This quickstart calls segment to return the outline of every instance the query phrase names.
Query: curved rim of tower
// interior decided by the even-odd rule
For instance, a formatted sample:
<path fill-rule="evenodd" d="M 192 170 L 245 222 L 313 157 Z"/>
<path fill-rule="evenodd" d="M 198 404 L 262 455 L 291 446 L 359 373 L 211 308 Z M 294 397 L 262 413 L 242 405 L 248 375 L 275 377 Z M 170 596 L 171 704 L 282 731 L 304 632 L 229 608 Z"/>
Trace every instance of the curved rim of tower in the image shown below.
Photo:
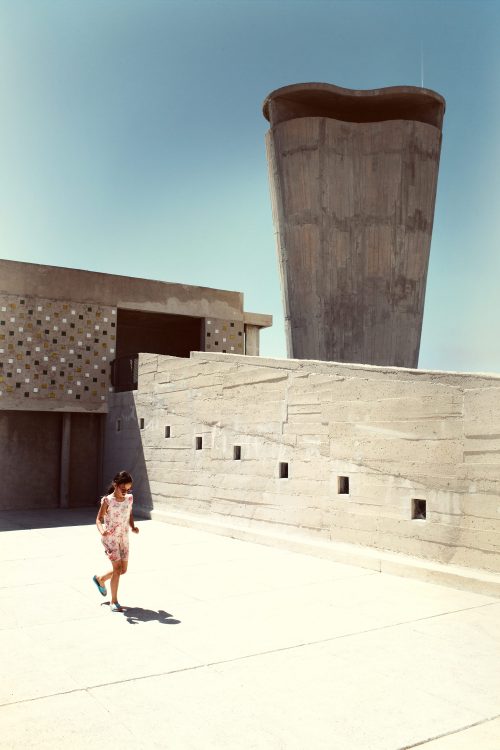
<path fill-rule="evenodd" d="M 441 129 L 446 105 L 445 98 L 433 90 L 414 86 L 398 86 L 361 90 L 344 88 L 332 84 L 311 82 L 288 85 L 272 91 L 265 99 L 263 105 L 263 114 L 272 126 L 288 120 L 304 117 L 326 117 L 351 122 L 375 122 L 400 119 L 420 121 Z"/>

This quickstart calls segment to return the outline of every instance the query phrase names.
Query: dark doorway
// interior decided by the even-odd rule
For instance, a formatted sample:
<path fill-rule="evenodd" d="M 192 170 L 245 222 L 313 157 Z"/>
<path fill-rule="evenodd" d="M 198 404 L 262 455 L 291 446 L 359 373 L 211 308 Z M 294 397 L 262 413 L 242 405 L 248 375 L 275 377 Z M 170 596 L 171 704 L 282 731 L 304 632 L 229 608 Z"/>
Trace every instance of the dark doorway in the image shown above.
<path fill-rule="evenodd" d="M 97 507 L 98 496 L 102 488 L 99 486 L 100 464 L 102 448 L 101 441 L 101 432 L 104 427 L 103 421 L 105 417 L 100 414 L 72 413 L 71 418 L 69 480 L 69 507 L 74 508 L 90 506 Z"/>
<path fill-rule="evenodd" d="M 118 309 L 117 322 L 117 358 L 135 355 L 139 353 L 152 353 L 183 357 L 189 357 L 191 351 L 200 351 L 201 345 L 202 319 L 188 316 Z"/>
<path fill-rule="evenodd" d="M 116 359 L 112 362 L 111 373 L 112 384 L 117 392 L 138 389 L 138 353 L 161 354 L 188 358 L 191 351 L 205 350 L 202 341 L 202 319 L 196 317 L 118 309 L 117 324 L 117 346 Z"/>
<path fill-rule="evenodd" d="M 0 488 L 0 510 L 58 508 L 60 501 L 62 424 L 63 414 L 58 412 L 20 411 L 0 411 L 0 470 L 2 477 L 2 484 Z M 69 454 L 68 474 L 69 478 L 68 504 L 70 508 L 95 506 L 97 501 L 101 446 L 102 414 L 72 413 L 70 417 Z"/>
<path fill-rule="evenodd" d="M 0 470 L 2 478 L 0 489 L 0 510 L 13 509 L 56 508 L 59 502 L 60 457 L 61 449 L 61 414 L 54 412 L 20 411 L 7 411 L 0 411 Z"/>

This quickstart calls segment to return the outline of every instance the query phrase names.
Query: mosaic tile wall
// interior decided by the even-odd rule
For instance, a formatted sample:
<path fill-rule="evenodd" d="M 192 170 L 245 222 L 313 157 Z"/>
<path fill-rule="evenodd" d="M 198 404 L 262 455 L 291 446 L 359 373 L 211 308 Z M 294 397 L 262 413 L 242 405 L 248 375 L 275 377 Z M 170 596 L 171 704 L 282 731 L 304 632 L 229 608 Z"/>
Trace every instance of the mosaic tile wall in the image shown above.
<path fill-rule="evenodd" d="M 223 352 L 237 354 L 244 354 L 244 325 L 242 321 L 233 321 L 211 318 L 205 319 L 205 351 L 218 352 Z"/>
<path fill-rule="evenodd" d="M 87 404 L 101 404 L 107 400 L 107 393 L 111 390 L 109 362 L 115 358 L 116 338 L 116 309 L 91 303 L 71 303 L 60 300 L 43 299 L 0 294 L 0 409 L 2 402 L 46 399 Z"/>

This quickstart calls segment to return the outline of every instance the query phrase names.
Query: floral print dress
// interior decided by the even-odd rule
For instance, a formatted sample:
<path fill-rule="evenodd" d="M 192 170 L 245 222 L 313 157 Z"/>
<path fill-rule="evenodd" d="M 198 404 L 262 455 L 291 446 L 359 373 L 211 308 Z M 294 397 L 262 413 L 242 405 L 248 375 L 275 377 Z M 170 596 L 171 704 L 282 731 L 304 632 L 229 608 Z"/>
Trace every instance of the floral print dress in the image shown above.
<path fill-rule="evenodd" d="M 127 494 L 124 499 L 120 501 L 112 494 L 102 498 L 101 505 L 106 501 L 107 505 L 107 509 L 104 515 L 104 525 L 109 534 L 101 537 L 105 552 L 111 561 L 128 560 L 129 552 L 129 542 L 128 538 L 130 514 L 132 509 L 133 499 L 132 494 Z"/>

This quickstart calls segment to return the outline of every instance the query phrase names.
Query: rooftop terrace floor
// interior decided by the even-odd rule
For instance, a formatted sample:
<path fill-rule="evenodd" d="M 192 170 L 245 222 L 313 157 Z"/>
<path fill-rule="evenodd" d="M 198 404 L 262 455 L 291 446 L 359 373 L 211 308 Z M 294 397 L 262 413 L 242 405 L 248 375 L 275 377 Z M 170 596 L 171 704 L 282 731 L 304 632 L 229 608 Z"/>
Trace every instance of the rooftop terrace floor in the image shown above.
<path fill-rule="evenodd" d="M 308 750 L 398 750 L 416 747 L 428 750 L 497 750 L 500 746 L 500 600 L 488 597 L 345 565 L 318 558 L 153 521 L 139 521 L 140 535 L 131 535 L 129 571 L 120 583 L 119 600 L 129 609 L 123 614 L 110 613 L 108 597 L 102 598 L 90 579 L 108 568 L 94 523 L 95 510 L 0 513 L 0 723 L 2 748 L 126 748 Z"/>

